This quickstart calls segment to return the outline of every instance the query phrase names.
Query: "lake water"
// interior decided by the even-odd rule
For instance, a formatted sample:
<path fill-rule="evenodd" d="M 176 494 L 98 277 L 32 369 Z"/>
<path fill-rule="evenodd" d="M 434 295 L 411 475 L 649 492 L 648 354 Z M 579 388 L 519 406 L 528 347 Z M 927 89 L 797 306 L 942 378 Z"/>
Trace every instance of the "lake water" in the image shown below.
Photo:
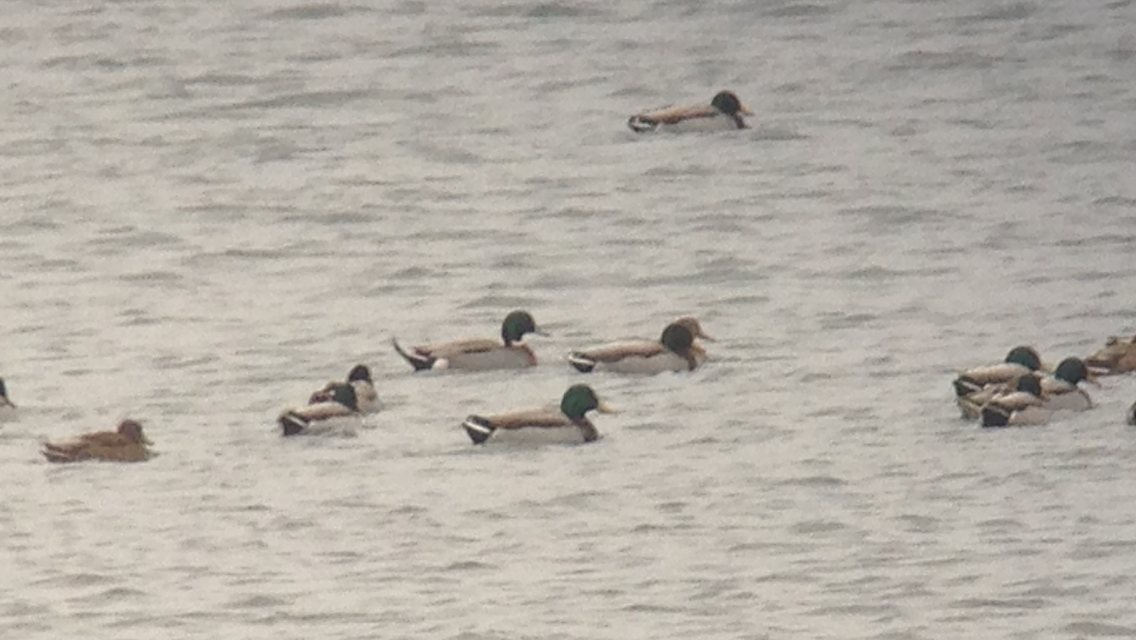
<path fill-rule="evenodd" d="M 0 638 L 435 638 L 460 640 L 642 638 L 1071 638 L 1136 637 L 1136 431 L 1122 424 L 1136 381 L 1117 377 L 1090 391 L 1100 406 L 1038 428 L 986 432 L 958 419 L 948 384 L 955 370 L 999 360 L 1012 345 L 1035 344 L 1050 364 L 1136 330 L 1136 6 L 1131 2 L 1030 1 L 512 2 L 40 2 L 9 0 L 0 27 L 0 181 L 0 372 L 21 415 L 0 429 Z M 466 414 L 545 404 L 583 380 L 622 412 L 595 418 L 604 439 L 587 447 L 473 448 L 458 426 Z M 640 378 L 575 374 L 562 358 L 569 349 L 629 336 L 655 337 L 674 316 L 696 314 L 714 337 L 709 364 L 694 373 Z M 494 334 L 511 309 L 527 308 L 552 336 L 530 340 L 543 366 L 524 371 L 414 376 L 388 345 Z M 280 439 L 273 418 L 358 362 L 370 365 L 386 407 L 356 439 Z M 110 427 L 126 415 L 141 420 L 160 455 L 144 465 L 49 465 L 37 454 L 39 440 Z M 729 87 L 756 113 L 750 130 L 720 134 L 634 136 L 624 121 L 642 109 L 707 100 Z"/>

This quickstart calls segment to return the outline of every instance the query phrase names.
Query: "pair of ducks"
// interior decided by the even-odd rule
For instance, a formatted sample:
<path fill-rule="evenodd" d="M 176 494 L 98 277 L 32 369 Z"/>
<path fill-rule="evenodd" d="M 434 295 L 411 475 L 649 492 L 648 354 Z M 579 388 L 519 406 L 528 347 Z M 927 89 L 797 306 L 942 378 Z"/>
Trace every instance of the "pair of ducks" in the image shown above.
<path fill-rule="evenodd" d="M 1002 363 L 963 371 L 953 382 L 956 398 L 962 417 L 973 420 L 980 418 L 983 427 L 1002 427 L 1012 425 L 1043 424 L 1048 421 L 1052 413 L 1059 410 L 1087 410 L 1093 406 L 1092 400 L 1086 391 L 1077 385 L 1084 380 L 1099 386 L 1096 375 L 1080 358 L 1072 357 L 1064 359 L 1049 376 L 1044 373 L 1041 359 L 1036 350 L 1027 346 L 1019 346 L 1010 350 Z"/>
<path fill-rule="evenodd" d="M 525 409 L 490 415 L 471 415 L 461 424 L 475 445 L 495 441 L 521 440 L 532 442 L 589 442 L 598 438 L 598 432 L 586 415 L 590 411 L 614 413 L 587 384 L 572 385 L 564 394 L 558 408 Z M 706 360 L 706 351 L 695 339 L 713 340 L 694 317 L 683 317 L 668 325 L 658 340 L 637 340 L 611 344 L 568 353 L 568 362 L 580 372 L 603 370 L 624 373 L 651 373 L 692 370 Z M 404 349 L 395 338 L 391 341 L 395 349 L 416 371 L 433 370 L 482 370 L 523 368 L 537 365 L 536 355 L 522 339 L 528 334 L 544 335 L 529 312 L 518 310 L 507 315 L 502 324 L 501 339 L 466 339 Z M 379 409 L 367 367 L 357 364 L 345 382 L 330 382 L 312 396 L 308 405 L 284 411 L 277 420 L 285 436 L 334 432 L 352 434 L 360 423 L 360 414 Z M 370 409 L 360 401 L 367 398 Z"/>
<path fill-rule="evenodd" d="M 650 374 L 671 371 L 694 370 L 706 360 L 706 351 L 695 339 L 714 340 L 704 332 L 696 317 L 681 317 L 665 327 L 658 340 L 634 340 L 569 352 L 567 361 L 580 372 L 605 371 Z M 481 370 L 523 368 L 537 365 L 536 353 L 522 340 L 528 334 L 548 336 L 537 327 L 531 314 L 521 309 L 508 314 L 501 325 L 501 342 L 494 339 L 467 339 L 414 347 L 408 351 L 401 346 L 396 339 L 392 339 L 393 348 L 417 371 L 446 369 Z"/>

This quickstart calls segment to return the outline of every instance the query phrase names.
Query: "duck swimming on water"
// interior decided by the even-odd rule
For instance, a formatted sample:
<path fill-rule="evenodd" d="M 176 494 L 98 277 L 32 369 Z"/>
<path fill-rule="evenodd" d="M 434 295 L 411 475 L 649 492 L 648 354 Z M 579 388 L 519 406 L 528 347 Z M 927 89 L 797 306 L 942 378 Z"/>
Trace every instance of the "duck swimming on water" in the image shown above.
<path fill-rule="evenodd" d="M 638 133 L 661 131 L 679 132 L 696 131 L 722 131 L 748 128 L 742 115 L 753 115 L 752 111 L 747 108 L 732 91 L 724 90 L 715 95 L 709 104 L 666 108 L 634 115 L 627 120 L 629 128 Z"/>

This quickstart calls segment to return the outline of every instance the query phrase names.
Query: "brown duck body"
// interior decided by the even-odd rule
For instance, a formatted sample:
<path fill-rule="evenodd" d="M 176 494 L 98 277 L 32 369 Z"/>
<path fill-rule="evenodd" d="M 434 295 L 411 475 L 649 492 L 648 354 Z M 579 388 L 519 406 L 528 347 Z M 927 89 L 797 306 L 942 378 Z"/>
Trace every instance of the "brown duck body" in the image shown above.
<path fill-rule="evenodd" d="M 1113 375 L 1126 373 L 1136 370 L 1136 337 L 1128 338 L 1110 336 L 1104 347 L 1084 360 L 1085 364 L 1098 375 Z"/>
<path fill-rule="evenodd" d="M 147 446 L 150 442 L 143 434 L 141 424 L 128 419 L 120 424 L 117 431 L 105 431 L 88 433 L 69 439 L 44 443 L 42 453 L 50 462 L 76 462 L 93 459 L 122 462 L 131 462 L 144 461 L 152 455 Z"/>

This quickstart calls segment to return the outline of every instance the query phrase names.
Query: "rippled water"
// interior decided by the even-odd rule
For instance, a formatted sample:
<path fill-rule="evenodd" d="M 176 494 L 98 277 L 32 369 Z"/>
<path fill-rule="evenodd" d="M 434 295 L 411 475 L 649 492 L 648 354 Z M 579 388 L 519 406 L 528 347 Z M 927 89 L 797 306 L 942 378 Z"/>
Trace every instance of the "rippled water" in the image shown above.
<path fill-rule="evenodd" d="M 0 636 L 7 638 L 895 638 L 1136 636 L 1135 445 L 1122 413 L 1136 395 L 1132 378 L 1109 379 L 1094 395 L 1100 406 L 1040 428 L 984 432 L 957 419 L 948 384 L 953 370 L 998 359 L 1015 343 L 1036 344 L 1048 361 L 1090 353 L 1109 335 L 1134 331 L 1136 220 L 1136 41 L 1132 2 L 771 2 L 321 3 L 13 2 L 4 5 L 0 138 L 0 371 L 22 415 L 0 427 Z M 604 438 L 594 446 L 511 449 L 472 448 L 458 426 L 465 414 L 544 404 L 581 379 L 561 359 L 568 349 L 627 336 L 653 336 L 680 314 L 697 314 L 715 337 L 709 365 L 689 375 L 587 378 L 622 414 L 596 418 Z M 493 334 L 510 309 L 528 308 L 553 337 L 531 339 L 544 366 L 525 371 L 413 377 L 388 344 Z M 356 439 L 281 440 L 272 427 L 275 414 L 359 361 L 370 365 L 387 406 Z M 750 130 L 733 134 L 635 137 L 623 124 L 637 110 L 706 99 L 729 87 L 758 113 Z M 109 427 L 126 415 L 142 420 L 161 455 L 147 464 L 50 466 L 37 455 L 38 440 Z"/>

